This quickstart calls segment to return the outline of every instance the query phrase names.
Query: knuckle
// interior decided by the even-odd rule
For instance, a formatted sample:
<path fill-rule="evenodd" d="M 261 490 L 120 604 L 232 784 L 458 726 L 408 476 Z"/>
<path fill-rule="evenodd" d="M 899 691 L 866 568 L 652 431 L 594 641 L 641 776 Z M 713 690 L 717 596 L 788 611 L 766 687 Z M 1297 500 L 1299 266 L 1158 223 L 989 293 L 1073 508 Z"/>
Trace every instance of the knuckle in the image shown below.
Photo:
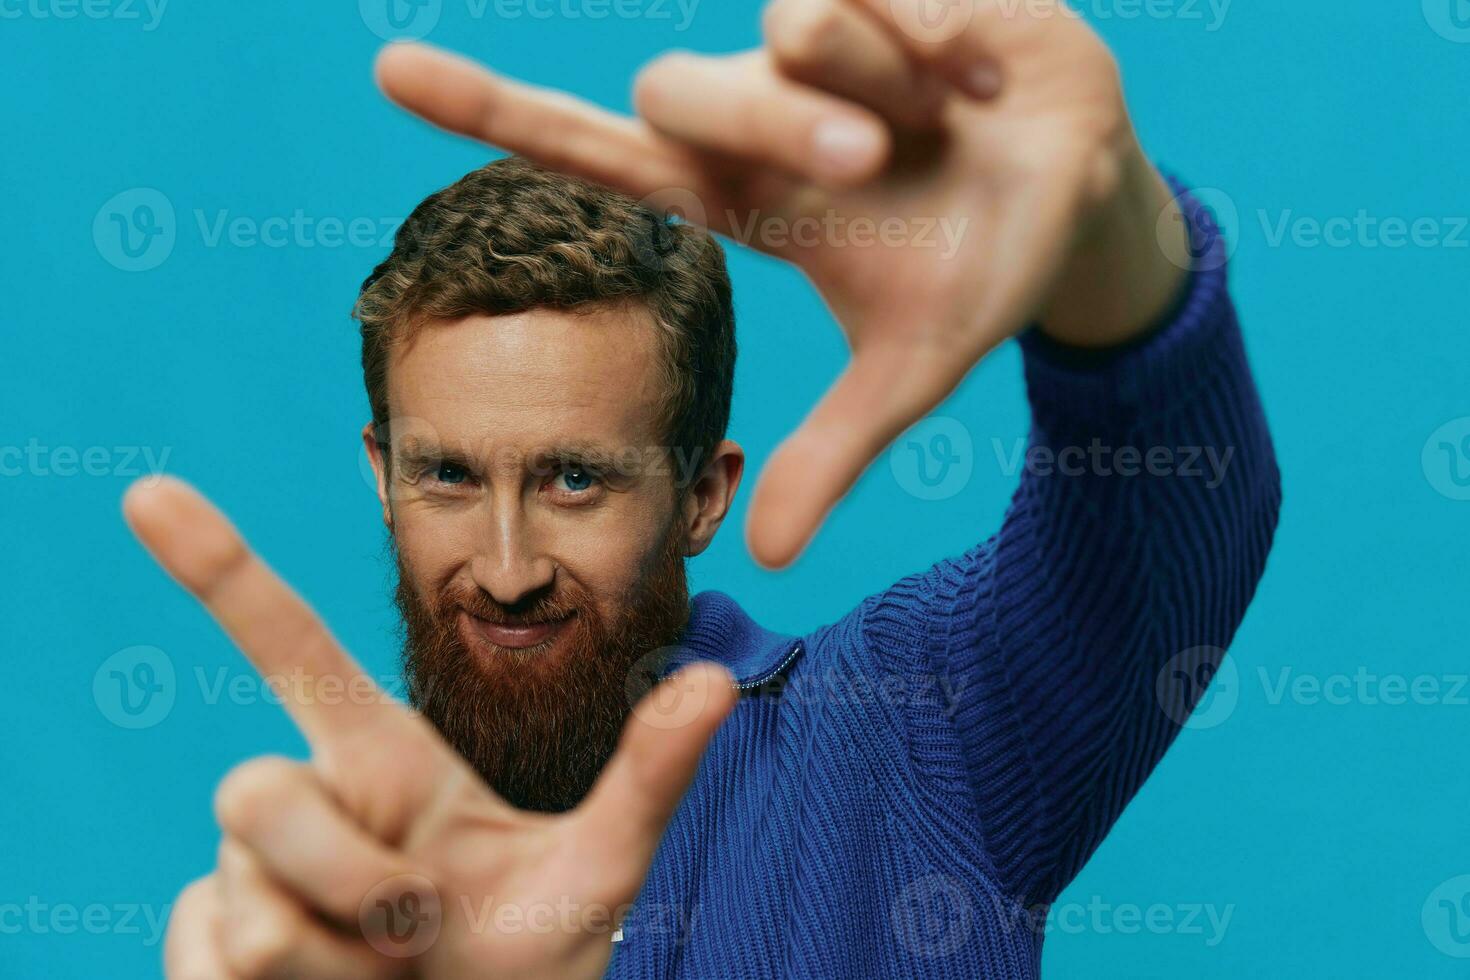
<path fill-rule="evenodd" d="M 967 30 L 953 36 L 931 41 L 917 48 L 916 53 L 920 62 L 930 67 L 939 69 L 971 66 L 985 49 L 977 37 L 978 32 Z"/>
<path fill-rule="evenodd" d="M 206 876 L 191 883 L 181 890 L 175 901 L 170 917 L 164 945 L 164 971 L 169 980 L 213 980 L 208 971 L 208 957 L 200 952 L 214 945 L 213 924 L 216 912 L 214 895 L 215 881 L 213 876 Z"/>
<path fill-rule="evenodd" d="M 274 920 L 268 923 L 256 922 L 242 924 L 229 934 L 227 956 L 230 967 L 238 974 L 246 978 L 281 976 L 300 940 L 300 930 L 292 923 L 285 920 Z"/>
<path fill-rule="evenodd" d="M 204 964 L 187 964 L 182 966 L 167 965 L 165 969 L 165 980 L 219 980 L 218 974 L 210 971 Z"/>
<path fill-rule="evenodd" d="M 968 68 L 990 52 L 994 40 L 995 24 L 993 16 L 976 15 L 974 6 L 967 13 L 965 4 L 956 4 L 945 8 L 946 14 L 937 26 L 932 27 L 921 21 L 904 30 L 910 42 L 904 45 L 906 53 L 919 64 L 936 70 Z"/>
<path fill-rule="evenodd" d="M 820 63 L 828 59 L 840 37 L 842 12 L 836 5 L 824 0 L 774 0 L 763 12 L 763 30 L 768 46 L 779 62 L 788 66 Z"/>
<path fill-rule="evenodd" d="M 198 908 L 209 904 L 214 883 L 214 876 L 210 875 L 193 880 L 181 890 L 176 898 L 174 908 L 176 913 L 183 911 L 193 911 Z"/>
<path fill-rule="evenodd" d="M 281 801 L 291 792 L 299 777 L 299 764 L 285 758 L 268 756 L 249 760 L 232 769 L 220 783 L 215 793 L 214 806 L 217 819 L 222 828 L 233 834 L 244 837 L 271 814 L 279 810 Z"/>
<path fill-rule="evenodd" d="M 633 85 L 633 103 L 636 111 L 641 115 L 656 114 L 668 103 L 670 95 L 675 92 L 693 57 L 688 52 L 671 51 L 658 56 L 643 66 L 636 74 Z"/>
<path fill-rule="evenodd" d="M 216 851 L 216 871 L 223 894 L 228 895 L 231 885 L 238 881 L 242 873 L 248 873 L 254 862 L 249 850 L 237 839 L 226 832 L 220 841 Z"/>
<path fill-rule="evenodd" d="M 200 962 L 193 962 L 180 965 L 171 963 L 166 964 L 164 973 L 166 980 L 220 980 L 218 972 L 210 969 L 207 964 Z"/>
<path fill-rule="evenodd" d="M 219 913 L 219 877 L 217 872 L 197 879 L 182 889 L 176 899 L 174 909 L 177 923 L 188 923 L 193 931 L 209 928 Z M 175 924 L 175 920 L 171 920 L 171 925 Z"/>
<path fill-rule="evenodd" d="M 209 533 L 196 535 L 194 539 L 195 551 L 182 571 L 182 576 L 188 587 L 207 602 L 240 571 L 249 567 L 253 554 L 242 537 L 236 532 L 210 529 Z"/>

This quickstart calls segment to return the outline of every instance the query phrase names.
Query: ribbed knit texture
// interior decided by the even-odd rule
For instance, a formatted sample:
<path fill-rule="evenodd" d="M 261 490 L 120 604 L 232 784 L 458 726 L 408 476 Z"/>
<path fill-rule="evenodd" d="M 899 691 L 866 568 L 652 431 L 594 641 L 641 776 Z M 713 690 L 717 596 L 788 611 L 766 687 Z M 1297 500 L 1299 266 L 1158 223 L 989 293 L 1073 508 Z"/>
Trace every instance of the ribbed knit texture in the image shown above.
<path fill-rule="evenodd" d="M 1185 198 L 1200 261 L 1171 322 L 1127 349 L 1094 356 L 1060 348 L 1034 330 L 1021 338 L 1033 418 L 1030 447 L 1068 454 L 1068 471 L 1027 466 L 1000 531 L 993 538 L 869 598 L 840 621 L 799 639 L 764 631 L 723 593 L 699 594 L 678 662 L 708 658 L 725 663 L 748 689 L 716 737 L 672 822 L 614 952 L 608 976 L 675 978 L 1030 978 L 1038 975 L 1045 909 L 1083 866 L 1178 733 L 1181 713 L 1157 687 L 1176 656 L 1195 647 L 1227 647 L 1247 607 L 1269 551 L 1280 502 L 1279 474 L 1227 291 L 1221 243 L 1196 203 Z M 1122 446 L 1140 451 L 1137 476 L 1110 471 Z M 1194 447 L 1214 449 L 1224 474 L 1199 455 L 1194 476 L 1180 470 Z M 1170 467 L 1144 467 L 1149 449 L 1170 451 Z M 1109 451 L 1102 468 L 1086 463 L 1093 442 Z"/>

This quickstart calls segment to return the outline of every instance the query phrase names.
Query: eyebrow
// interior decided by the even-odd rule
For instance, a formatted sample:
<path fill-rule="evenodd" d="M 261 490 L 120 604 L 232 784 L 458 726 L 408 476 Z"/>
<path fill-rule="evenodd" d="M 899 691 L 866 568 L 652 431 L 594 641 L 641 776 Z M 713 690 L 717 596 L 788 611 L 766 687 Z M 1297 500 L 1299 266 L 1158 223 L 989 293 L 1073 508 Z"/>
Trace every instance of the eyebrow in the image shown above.
<path fill-rule="evenodd" d="M 468 455 L 456 450 L 415 442 L 409 447 L 402 448 L 392 453 L 393 460 L 405 471 L 416 471 L 427 467 L 431 464 L 448 463 L 468 469 L 474 469 L 474 462 Z"/>
<path fill-rule="evenodd" d="M 588 443 L 567 443 L 537 448 L 525 456 L 525 465 L 539 469 L 551 463 L 583 465 L 603 475 L 617 475 L 626 463 L 626 454 Z M 479 468 L 472 454 L 456 448 L 414 442 L 393 454 L 395 461 L 405 470 L 418 470 L 431 464 L 448 463 L 473 471 Z"/>
<path fill-rule="evenodd" d="M 529 456 L 529 461 L 538 468 L 548 462 L 554 461 L 563 464 L 575 464 L 587 467 L 603 475 L 614 475 L 620 473 L 624 460 L 619 453 L 594 444 L 573 443 L 540 448 Z"/>

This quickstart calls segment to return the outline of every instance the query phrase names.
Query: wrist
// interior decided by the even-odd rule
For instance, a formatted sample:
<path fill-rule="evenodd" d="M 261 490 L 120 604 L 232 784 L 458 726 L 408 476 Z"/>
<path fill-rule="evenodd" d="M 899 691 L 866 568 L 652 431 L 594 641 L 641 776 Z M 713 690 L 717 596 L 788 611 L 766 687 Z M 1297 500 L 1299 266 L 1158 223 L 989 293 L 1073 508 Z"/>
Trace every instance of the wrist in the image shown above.
<path fill-rule="evenodd" d="M 1190 270 L 1178 257 L 1188 255 L 1187 232 L 1172 189 L 1132 139 L 1112 194 L 1083 221 L 1073 247 L 1038 321 L 1041 331 L 1060 343 L 1087 348 L 1104 348 L 1126 344 L 1153 328 L 1172 308 L 1184 288 Z"/>

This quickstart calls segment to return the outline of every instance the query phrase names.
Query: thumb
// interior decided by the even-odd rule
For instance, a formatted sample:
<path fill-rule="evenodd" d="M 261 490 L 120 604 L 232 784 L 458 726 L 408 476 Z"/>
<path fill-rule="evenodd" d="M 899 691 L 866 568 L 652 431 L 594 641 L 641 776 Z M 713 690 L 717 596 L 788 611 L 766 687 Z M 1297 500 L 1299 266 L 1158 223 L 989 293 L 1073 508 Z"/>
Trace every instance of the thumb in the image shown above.
<path fill-rule="evenodd" d="M 753 498 L 746 528 L 747 545 L 756 561 L 769 568 L 789 566 L 810 540 L 834 505 L 844 496 L 875 457 L 902 432 L 945 398 L 978 358 L 955 350 L 937 347 L 885 345 L 855 352 L 853 359 L 796 432 L 780 445 L 761 473 Z"/>
<path fill-rule="evenodd" d="M 697 663 L 684 668 L 658 684 L 633 708 L 618 747 L 579 812 L 600 839 L 603 852 L 624 855 L 635 862 L 641 879 L 673 813 L 688 788 L 709 741 L 738 699 L 732 676 L 723 667 L 710 663 Z"/>

